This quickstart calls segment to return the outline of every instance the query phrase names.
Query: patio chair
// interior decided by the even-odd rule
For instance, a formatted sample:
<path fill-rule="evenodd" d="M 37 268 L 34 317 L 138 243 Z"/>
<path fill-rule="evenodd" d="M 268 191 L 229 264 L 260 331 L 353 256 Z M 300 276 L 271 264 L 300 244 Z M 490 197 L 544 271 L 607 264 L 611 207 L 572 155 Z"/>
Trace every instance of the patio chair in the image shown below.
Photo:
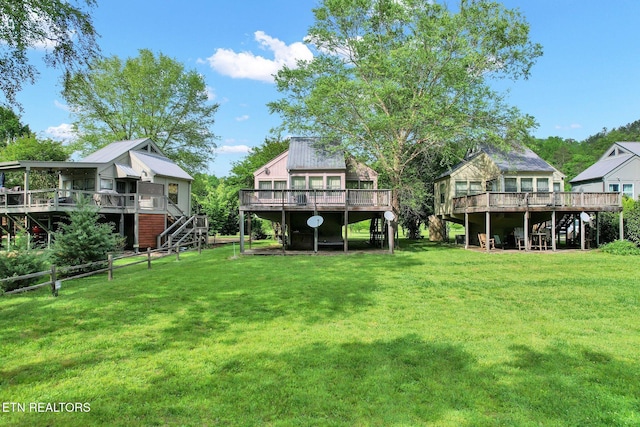
<path fill-rule="evenodd" d="M 487 237 L 485 233 L 478 233 L 478 237 L 480 244 L 480 248 L 482 249 L 486 249 L 487 247 Z M 488 238 L 489 249 L 495 249 L 495 242 L 494 238 L 490 238 L 489 240 Z"/>
<path fill-rule="evenodd" d="M 524 236 L 524 229 L 522 228 L 515 228 L 514 231 L 514 235 L 516 247 L 518 248 L 518 250 L 526 249 L 526 244 Z"/>

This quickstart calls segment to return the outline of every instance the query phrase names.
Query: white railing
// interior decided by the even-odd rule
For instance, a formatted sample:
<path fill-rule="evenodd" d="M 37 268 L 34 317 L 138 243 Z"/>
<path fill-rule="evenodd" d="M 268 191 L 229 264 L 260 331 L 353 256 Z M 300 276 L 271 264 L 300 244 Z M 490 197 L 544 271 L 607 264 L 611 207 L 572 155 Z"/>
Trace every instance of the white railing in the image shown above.
<path fill-rule="evenodd" d="M 389 207 L 391 204 L 391 190 L 362 190 L 358 189 L 336 190 L 268 190 L 252 189 L 252 190 L 240 190 L 240 205 L 247 208 L 272 207 L 334 207 L 344 206 L 361 207 Z"/>
<path fill-rule="evenodd" d="M 27 211 L 40 210 L 45 211 L 49 210 L 55 211 L 61 208 L 76 206 L 78 198 L 85 198 L 92 204 L 104 208 L 136 210 L 167 210 L 167 197 L 163 195 L 149 195 L 133 193 L 120 194 L 113 191 L 87 191 L 63 189 L 45 189 L 43 190 L 17 191 L 0 191 L 0 210 L 16 212 L 23 210 Z"/>
<path fill-rule="evenodd" d="M 453 211 L 460 212 L 468 208 L 499 208 L 554 207 L 577 208 L 610 207 L 621 207 L 621 193 L 614 193 L 556 192 L 507 193 L 496 192 L 487 192 L 474 195 L 453 198 Z"/>

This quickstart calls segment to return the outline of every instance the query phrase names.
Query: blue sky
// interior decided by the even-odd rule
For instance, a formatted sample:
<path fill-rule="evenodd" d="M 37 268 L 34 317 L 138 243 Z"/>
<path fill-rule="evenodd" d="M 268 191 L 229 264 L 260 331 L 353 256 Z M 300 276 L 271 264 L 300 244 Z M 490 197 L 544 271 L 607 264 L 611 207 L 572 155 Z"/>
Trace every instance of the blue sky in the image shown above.
<path fill-rule="evenodd" d="M 98 41 L 104 56 L 118 55 L 122 58 L 137 56 L 138 50 L 144 48 L 170 56 L 203 75 L 209 88 L 212 101 L 220 104 L 213 130 L 219 137 L 216 160 L 210 164 L 209 173 L 226 176 L 232 162 L 241 159 L 249 148 L 261 144 L 271 129 L 280 123 L 279 117 L 268 114 L 266 103 L 280 98 L 269 76 L 282 64 L 310 55 L 302 43 L 313 18 L 312 9 L 318 3 L 314 0 L 246 0 L 234 1 L 212 0 L 99 0 L 99 6 L 92 12 L 95 26 L 101 36 Z M 540 126 L 533 133 L 539 137 L 557 136 L 582 140 L 606 127 L 611 129 L 640 119 L 640 46 L 636 22 L 640 12 L 640 0 L 612 0 L 607 2 L 588 0 L 503 0 L 507 8 L 519 8 L 531 26 L 531 39 L 543 45 L 544 55 L 536 62 L 529 80 L 503 84 L 510 90 L 509 102 L 536 119 Z M 60 94 L 60 70 L 40 68 L 41 74 L 36 84 L 25 88 L 18 98 L 23 106 L 22 121 L 43 137 L 58 139 L 66 136 L 72 119 Z"/>

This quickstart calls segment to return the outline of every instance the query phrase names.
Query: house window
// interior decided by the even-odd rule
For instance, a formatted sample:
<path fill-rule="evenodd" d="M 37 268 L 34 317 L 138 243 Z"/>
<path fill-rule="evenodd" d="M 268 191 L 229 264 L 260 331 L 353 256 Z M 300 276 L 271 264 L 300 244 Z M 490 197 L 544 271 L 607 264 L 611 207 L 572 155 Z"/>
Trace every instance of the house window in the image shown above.
<path fill-rule="evenodd" d="M 498 191 L 497 180 L 495 179 L 487 181 L 486 182 L 486 191 L 489 192 L 493 192 Z"/>
<path fill-rule="evenodd" d="M 259 191 L 260 189 L 258 196 L 260 199 L 269 199 L 273 198 L 272 191 L 268 191 L 272 189 L 272 182 L 270 181 L 259 181 L 258 183 Z"/>
<path fill-rule="evenodd" d="M 471 181 L 469 184 L 469 194 L 473 195 L 476 194 L 482 193 L 482 183 L 479 181 Z"/>
<path fill-rule="evenodd" d="M 292 177 L 291 180 L 292 185 L 292 189 L 301 190 L 305 189 L 306 187 L 306 182 L 305 177 Z"/>
<path fill-rule="evenodd" d="M 445 183 L 440 183 L 439 188 L 440 199 L 440 203 L 443 204 L 445 203 Z"/>
<path fill-rule="evenodd" d="M 467 181 L 456 181 L 455 184 L 455 197 L 459 197 L 467 195 L 468 188 L 467 183 Z"/>
<path fill-rule="evenodd" d="M 634 197 L 634 191 L 633 184 L 622 184 L 622 191 L 623 195 L 633 199 Z"/>
<path fill-rule="evenodd" d="M 553 185 L 553 191 L 556 192 L 561 192 L 561 183 L 557 182 L 554 182 Z"/>
<path fill-rule="evenodd" d="M 609 188 L 608 192 L 619 192 L 620 190 L 620 185 L 616 183 L 614 184 L 609 184 L 608 188 Z"/>
<path fill-rule="evenodd" d="M 505 187 L 505 192 L 517 192 L 517 179 L 515 178 L 506 178 L 504 179 Z"/>
<path fill-rule="evenodd" d="M 73 190 L 88 191 L 95 191 L 95 180 L 93 179 L 73 179 L 72 186 L 73 186 Z"/>
<path fill-rule="evenodd" d="M 323 177 L 309 177 L 309 189 L 314 190 L 318 190 L 323 188 Z"/>
<path fill-rule="evenodd" d="M 548 192 L 549 190 L 549 182 L 548 178 L 537 178 L 536 182 L 537 188 L 536 192 Z"/>
<path fill-rule="evenodd" d="M 175 204 L 179 203 L 178 202 L 178 193 L 179 185 L 176 183 L 169 183 L 168 186 L 168 199 Z"/>
<path fill-rule="evenodd" d="M 113 190 L 113 180 L 109 179 L 105 179 L 101 178 L 100 181 L 100 190 Z"/>
<path fill-rule="evenodd" d="M 521 178 L 521 192 L 533 192 L 533 179 L 531 178 Z"/>
<path fill-rule="evenodd" d="M 369 190 L 373 189 L 373 181 L 360 181 L 360 189 L 365 189 Z"/>
<path fill-rule="evenodd" d="M 341 178 L 338 176 L 330 176 L 328 177 L 327 178 L 327 187 L 325 188 L 332 190 L 339 190 L 341 187 Z"/>
<path fill-rule="evenodd" d="M 273 182 L 273 186 L 274 190 L 286 190 L 287 186 L 287 185 L 286 181 L 275 181 Z M 281 191 L 274 191 L 274 198 L 276 198 L 281 199 L 283 196 L 283 192 Z"/>

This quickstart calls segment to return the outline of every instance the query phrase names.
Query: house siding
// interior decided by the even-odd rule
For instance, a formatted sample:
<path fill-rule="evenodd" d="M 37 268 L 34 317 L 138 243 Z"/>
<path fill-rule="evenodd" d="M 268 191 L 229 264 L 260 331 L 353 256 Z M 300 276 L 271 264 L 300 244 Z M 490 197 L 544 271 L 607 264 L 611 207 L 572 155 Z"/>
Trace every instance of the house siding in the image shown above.
<path fill-rule="evenodd" d="M 157 248 L 157 236 L 165 230 L 165 215 L 161 214 L 139 214 L 138 221 L 139 234 L 138 239 L 139 249 L 153 248 Z"/>

